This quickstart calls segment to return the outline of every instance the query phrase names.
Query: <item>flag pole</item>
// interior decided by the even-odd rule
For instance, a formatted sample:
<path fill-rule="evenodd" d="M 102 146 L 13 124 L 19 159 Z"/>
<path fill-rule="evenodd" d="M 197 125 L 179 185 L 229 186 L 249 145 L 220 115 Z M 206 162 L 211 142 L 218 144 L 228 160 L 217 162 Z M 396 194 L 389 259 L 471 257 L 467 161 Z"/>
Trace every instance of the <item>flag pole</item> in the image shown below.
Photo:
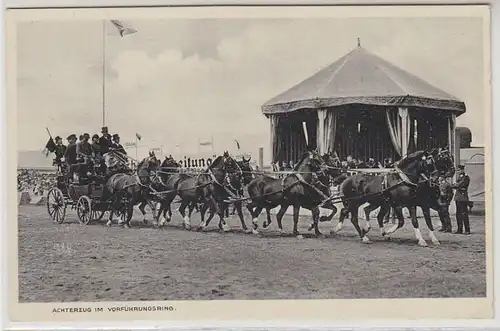
<path fill-rule="evenodd" d="M 106 20 L 102 20 L 102 127 L 106 126 L 105 107 L 106 102 L 105 89 L 105 79 L 106 59 L 106 55 L 105 51 L 106 47 Z"/>
<path fill-rule="evenodd" d="M 51 134 L 47 126 L 46 129 L 46 130 L 49 135 L 50 138 L 52 138 Z"/>

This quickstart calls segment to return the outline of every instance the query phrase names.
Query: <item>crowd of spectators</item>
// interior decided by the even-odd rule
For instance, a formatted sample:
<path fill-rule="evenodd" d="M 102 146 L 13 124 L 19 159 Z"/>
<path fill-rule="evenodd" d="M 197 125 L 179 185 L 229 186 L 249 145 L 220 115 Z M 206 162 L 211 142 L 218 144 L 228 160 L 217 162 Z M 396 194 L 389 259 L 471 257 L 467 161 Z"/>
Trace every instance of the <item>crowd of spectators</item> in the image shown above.
<path fill-rule="evenodd" d="M 48 190 L 56 185 L 56 173 L 50 173 L 34 170 L 19 170 L 17 176 L 17 190 L 20 192 L 27 191 L 31 194 L 36 195 L 44 195 Z"/>
<path fill-rule="evenodd" d="M 391 158 L 387 158 L 382 161 L 383 162 L 377 161 L 373 158 L 370 158 L 366 161 L 360 160 L 353 158 L 350 154 L 343 160 L 339 160 L 340 166 L 345 169 L 350 169 L 385 168 L 389 168 L 393 167 L 393 162 Z M 291 171 L 294 167 L 294 161 L 287 162 L 282 162 L 281 165 L 277 164 L 273 167 L 275 171 Z"/>

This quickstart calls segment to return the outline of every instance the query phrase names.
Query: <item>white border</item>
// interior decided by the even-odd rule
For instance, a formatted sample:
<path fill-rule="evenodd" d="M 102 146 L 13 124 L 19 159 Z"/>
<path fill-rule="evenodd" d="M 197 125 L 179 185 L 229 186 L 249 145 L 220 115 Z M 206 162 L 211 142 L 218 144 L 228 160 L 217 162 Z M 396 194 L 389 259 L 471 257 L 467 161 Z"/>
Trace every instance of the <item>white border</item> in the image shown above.
<path fill-rule="evenodd" d="M 79 323 L 54 323 L 34 324 L 18 323 L 8 324 L 6 310 L 6 300 L 4 296 L 0 296 L 0 309 L 2 309 L 2 327 L 12 329 L 67 329 L 71 328 L 110 329 L 116 329 L 121 328 L 130 329 L 203 328 L 216 328 L 272 327 L 294 329 L 303 328 L 355 328 L 367 329 L 384 328 L 429 328 L 482 328 L 499 326 L 500 307 L 495 303 L 495 320 L 465 320 L 391 321 L 349 322 L 338 323 L 331 325 L 316 325 L 306 324 L 296 325 L 262 323 L 256 322 L 251 325 L 239 323 L 217 322 L 199 324 L 189 323 L 178 323 L 159 321 L 137 322 Z M 117 1 L 91 0 L 83 1 L 71 0 L 35 1 L 31 0 L 19 1 L 6 0 L 4 7 L 37 7 L 52 6 L 56 7 L 97 6 L 133 6 L 134 4 L 143 6 L 166 5 L 183 5 L 247 4 L 317 4 L 331 4 L 331 1 L 317 1 L 313 2 L 301 1 L 262 1 L 256 0 L 234 1 L 162 1 L 158 0 L 154 1 L 127 0 Z M 500 86 L 500 66 L 499 62 L 500 56 L 499 46 L 500 30 L 500 3 L 496 1 L 476 1 L 472 3 L 492 3 L 492 45 L 492 67 L 492 87 L 493 99 L 492 106 L 493 126 L 498 127 L 499 122 Z M 1 247 L 3 253 L 1 283 L 5 294 L 6 292 L 6 231 L 7 214 L 5 206 L 6 196 L 6 180 L 5 175 L 7 143 L 5 129 L 5 118 L 2 117 L 0 145 L 0 157 L 4 162 L 0 162 L 0 193 L 2 226 L 2 232 L 4 236 Z M 459 1 L 392 1 L 393 4 L 410 3 L 414 4 L 471 3 L 471 1 Z M 387 4 L 388 1 L 337 1 L 336 4 Z M 3 70 L 5 63 L 5 48 L 4 13 L 2 13 L 1 19 L 3 58 L 1 64 Z M 500 253 L 499 246 L 494 239 L 493 244 L 495 271 L 500 260 Z M 0 96 L 1 103 L 5 112 L 5 69 L 4 74 L 3 87 Z M 493 143 L 493 161 L 500 161 L 500 154 L 497 146 Z M 500 141 L 500 133 L 492 129 L 492 141 Z M 493 170 L 494 190 L 499 189 L 500 184 L 495 175 L 495 170 Z M 494 237 L 499 238 L 500 226 L 494 226 Z M 494 288 L 495 297 L 500 295 L 499 285 Z M 493 200 L 499 200 L 494 193 Z M 493 169 L 495 164 L 500 164 L 500 162 L 493 162 Z M 497 210 L 493 210 L 494 216 Z"/>

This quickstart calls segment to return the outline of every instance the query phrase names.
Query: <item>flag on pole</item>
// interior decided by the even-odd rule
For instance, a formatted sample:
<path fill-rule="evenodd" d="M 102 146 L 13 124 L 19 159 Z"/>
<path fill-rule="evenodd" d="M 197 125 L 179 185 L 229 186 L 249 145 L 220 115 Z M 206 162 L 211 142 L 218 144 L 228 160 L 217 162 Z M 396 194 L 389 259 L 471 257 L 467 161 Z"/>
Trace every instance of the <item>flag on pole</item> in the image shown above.
<path fill-rule="evenodd" d="M 142 137 L 139 133 L 136 133 L 136 137 L 139 141 L 143 138 Z"/>
<path fill-rule="evenodd" d="M 131 27 L 127 26 L 125 26 L 123 22 L 119 20 L 111 20 L 111 22 L 117 29 L 120 34 L 121 37 L 124 37 L 125 35 L 129 35 L 137 32 L 137 30 Z"/>
<path fill-rule="evenodd" d="M 45 156 L 46 157 L 48 157 L 49 154 L 52 153 L 56 150 L 56 145 L 52 137 L 50 137 L 45 147 L 42 152 Z"/>
<path fill-rule="evenodd" d="M 238 141 L 236 140 L 235 140 L 237 147 L 238 150 L 240 150 L 240 145 Z"/>

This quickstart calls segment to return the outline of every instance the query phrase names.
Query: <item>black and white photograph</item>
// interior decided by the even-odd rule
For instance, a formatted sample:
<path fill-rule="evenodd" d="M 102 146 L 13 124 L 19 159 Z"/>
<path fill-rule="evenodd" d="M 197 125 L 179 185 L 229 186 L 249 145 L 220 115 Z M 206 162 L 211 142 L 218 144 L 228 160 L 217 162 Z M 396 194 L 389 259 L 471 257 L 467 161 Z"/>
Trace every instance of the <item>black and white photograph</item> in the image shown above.
<path fill-rule="evenodd" d="M 446 299 L 482 300 L 484 309 L 472 309 L 461 318 L 491 316 L 492 285 L 490 257 L 491 241 L 491 118 L 489 6 L 457 8 L 402 7 L 398 9 L 359 6 L 330 8 L 214 8 L 204 11 L 186 8 L 117 11 L 64 9 L 50 15 L 39 10 L 8 12 L 10 77 L 8 130 L 17 179 L 17 202 L 10 221 L 14 266 L 17 271 L 12 288 L 17 304 L 52 304 L 45 313 L 57 319 L 79 304 L 155 303 L 153 309 L 166 314 L 183 309 L 187 317 L 190 302 L 228 302 L 236 300 L 335 300 L 337 306 L 354 299 L 394 299 L 371 309 L 391 311 L 401 299 Z M 454 312 L 444 303 L 433 305 L 433 316 L 452 317 Z M 231 317 L 231 313 L 211 308 L 204 315 Z M 139 305 L 121 314 L 152 311 Z M 274 316 L 270 302 L 260 314 Z"/>

